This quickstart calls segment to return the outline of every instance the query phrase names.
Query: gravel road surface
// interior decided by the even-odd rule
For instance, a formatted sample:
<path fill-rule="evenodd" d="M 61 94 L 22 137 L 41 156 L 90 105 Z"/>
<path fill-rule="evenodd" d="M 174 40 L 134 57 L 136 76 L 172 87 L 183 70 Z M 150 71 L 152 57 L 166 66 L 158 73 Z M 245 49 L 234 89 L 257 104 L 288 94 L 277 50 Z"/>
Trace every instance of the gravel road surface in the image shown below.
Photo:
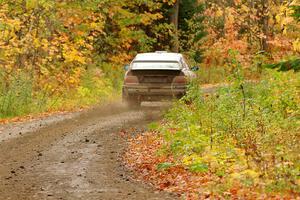
<path fill-rule="evenodd" d="M 114 103 L 99 108 L 95 108 L 85 112 L 54 116 L 33 121 L 0 126 L 0 199 L 25 200 L 59 199 L 66 200 L 73 200 L 82 199 L 86 200 L 129 199 L 149 200 L 160 199 L 175 199 L 175 197 L 168 194 L 155 191 L 150 187 L 131 179 L 131 173 L 124 168 L 120 159 L 126 145 L 126 138 L 133 134 L 143 131 L 151 121 L 159 119 L 164 107 L 149 105 L 143 106 L 141 110 L 129 110 L 123 105 L 119 103 Z"/>

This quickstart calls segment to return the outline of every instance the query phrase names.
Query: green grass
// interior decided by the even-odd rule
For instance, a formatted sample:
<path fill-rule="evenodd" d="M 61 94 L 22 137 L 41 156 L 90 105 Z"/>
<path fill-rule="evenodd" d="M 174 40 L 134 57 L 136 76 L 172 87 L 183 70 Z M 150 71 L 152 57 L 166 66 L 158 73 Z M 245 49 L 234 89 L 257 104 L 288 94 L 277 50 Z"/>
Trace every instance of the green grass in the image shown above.
<path fill-rule="evenodd" d="M 212 67 L 206 68 L 201 68 L 200 69 L 197 73 L 198 78 L 200 83 L 203 84 L 210 84 L 219 83 L 223 83 L 228 80 L 227 79 L 226 77 L 230 76 L 230 72 L 223 67 Z"/>
<path fill-rule="evenodd" d="M 286 73 L 269 70 L 265 72 L 260 83 L 254 84 L 247 83 L 244 79 L 242 71 L 237 68 L 231 77 L 232 85 L 228 87 L 220 88 L 217 93 L 204 99 L 199 82 L 192 84 L 186 98 L 176 103 L 166 116 L 167 123 L 158 128 L 167 144 L 163 148 L 165 153 L 174 156 L 178 161 L 177 165 L 182 165 L 194 172 L 205 172 L 214 174 L 227 180 L 223 184 L 230 184 L 237 181 L 246 187 L 264 186 L 266 192 L 270 191 L 283 192 L 300 192 L 299 174 L 300 164 L 299 154 L 300 144 L 299 110 L 300 101 L 299 88 L 300 78 L 299 74 L 291 72 Z M 188 105 L 184 102 L 193 102 Z"/>
<path fill-rule="evenodd" d="M 6 78 L 4 73 L 0 73 L 0 80 L 2 80 L 0 84 L 0 119 L 10 118 L 32 114 L 46 112 L 77 109 L 83 107 L 99 104 L 118 96 L 120 92 L 120 83 L 121 71 L 108 74 L 103 74 L 103 71 L 95 67 L 85 71 L 82 75 L 81 75 L 78 86 L 71 88 L 64 85 L 55 85 L 54 81 L 52 88 L 56 88 L 57 92 L 54 92 L 50 89 L 39 84 L 35 76 L 24 71 L 19 72 L 9 76 L 9 78 Z M 107 69 L 109 64 L 106 65 Z"/>

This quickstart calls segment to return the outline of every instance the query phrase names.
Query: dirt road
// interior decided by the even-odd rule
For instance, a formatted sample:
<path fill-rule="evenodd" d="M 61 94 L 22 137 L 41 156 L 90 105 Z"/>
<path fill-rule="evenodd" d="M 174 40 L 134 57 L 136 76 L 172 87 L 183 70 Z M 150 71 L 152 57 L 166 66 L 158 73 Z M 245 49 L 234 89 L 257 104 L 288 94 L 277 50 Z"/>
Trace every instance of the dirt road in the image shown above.
<path fill-rule="evenodd" d="M 70 114 L 62 116 L 56 116 L 41 120 L 12 125 L 0 126 L 0 199 L 24 200 L 59 199 L 73 200 L 80 199 L 89 200 L 95 199 L 99 200 L 114 199 L 174 199 L 174 197 L 168 194 L 156 192 L 149 187 L 130 179 L 130 173 L 123 168 L 120 157 L 126 145 L 126 136 L 145 129 L 147 123 L 159 118 L 161 114 L 161 107 L 145 107 L 141 110 L 130 111 L 124 106 L 120 104 L 113 104 L 104 107 L 95 109 L 81 113 Z M 120 134 L 121 130 L 126 133 Z"/>

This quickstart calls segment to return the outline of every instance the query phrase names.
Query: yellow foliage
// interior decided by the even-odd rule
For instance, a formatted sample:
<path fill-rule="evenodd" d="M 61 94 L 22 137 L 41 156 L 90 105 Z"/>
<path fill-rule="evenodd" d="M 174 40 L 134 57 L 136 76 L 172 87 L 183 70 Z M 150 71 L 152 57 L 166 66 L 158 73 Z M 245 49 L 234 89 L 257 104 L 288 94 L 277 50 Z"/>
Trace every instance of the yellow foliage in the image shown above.
<path fill-rule="evenodd" d="M 188 155 L 190 156 L 186 156 L 182 159 L 182 163 L 187 166 L 195 163 L 201 163 L 203 161 L 202 157 L 197 154 L 193 153 L 195 154 Z"/>
<path fill-rule="evenodd" d="M 294 10 L 288 5 L 290 4 L 284 4 L 279 7 L 279 12 L 276 16 L 276 20 L 280 25 L 283 30 L 283 33 L 286 34 L 287 34 L 287 25 L 292 24 L 290 23 L 294 22 L 294 18 L 290 16 L 294 13 Z"/>
<path fill-rule="evenodd" d="M 215 17 L 221 17 L 223 14 L 223 12 L 221 8 L 218 8 L 215 15 L 217 16 Z"/>
<path fill-rule="evenodd" d="M 163 0 L 163 3 L 167 3 L 169 5 L 174 5 L 175 4 L 177 0 Z"/>
<path fill-rule="evenodd" d="M 33 8 L 37 7 L 38 3 L 38 0 L 26 0 L 26 8 L 29 9 L 35 9 Z"/>
<path fill-rule="evenodd" d="M 300 38 L 297 38 L 296 41 L 293 42 L 293 47 L 295 51 L 300 52 Z"/>
<path fill-rule="evenodd" d="M 245 12 L 249 12 L 250 10 L 251 9 L 247 6 L 243 4 L 242 3 L 241 10 L 243 10 Z"/>
<path fill-rule="evenodd" d="M 63 55 L 65 59 L 66 64 L 67 63 L 70 63 L 76 61 L 82 64 L 85 64 L 86 62 L 86 58 L 82 56 L 82 55 L 78 50 L 71 46 L 72 47 L 65 45 L 67 44 L 63 45 Z"/>
<path fill-rule="evenodd" d="M 251 184 L 255 185 L 259 183 L 260 182 L 259 177 L 259 173 L 256 172 L 252 170 L 248 169 L 246 170 L 245 170 L 241 172 L 237 172 L 230 174 L 230 177 L 229 181 L 234 183 L 235 182 L 243 182 L 249 180 L 247 181 L 251 181 Z"/>

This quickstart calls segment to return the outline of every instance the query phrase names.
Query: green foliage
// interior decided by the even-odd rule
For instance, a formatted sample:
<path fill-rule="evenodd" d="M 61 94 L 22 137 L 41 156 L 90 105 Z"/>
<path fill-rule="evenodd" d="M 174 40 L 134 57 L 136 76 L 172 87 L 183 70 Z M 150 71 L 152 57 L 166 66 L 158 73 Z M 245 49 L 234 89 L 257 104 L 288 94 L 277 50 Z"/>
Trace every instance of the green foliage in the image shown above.
<path fill-rule="evenodd" d="M 277 191 L 275 185 L 285 184 L 285 188 L 279 187 L 285 191 L 291 190 L 299 193 L 300 186 L 298 182 L 299 176 L 296 171 L 300 168 L 299 157 L 299 115 L 300 111 L 299 104 L 299 77 L 297 73 L 287 72 L 266 71 L 262 81 L 258 83 L 245 83 L 239 63 L 233 59 L 232 64 L 233 69 L 232 85 L 220 88 L 217 93 L 204 98 L 198 84 L 193 84 L 186 97 L 174 105 L 166 116 L 168 123 L 160 128 L 166 142 L 167 153 L 170 153 L 177 158 L 179 164 L 183 165 L 192 171 L 199 172 L 209 172 L 225 178 L 229 182 L 238 181 L 246 187 L 259 184 L 265 184 Z M 187 101 L 192 103 L 187 105 Z"/>
<path fill-rule="evenodd" d="M 148 126 L 149 131 L 150 130 L 154 130 L 158 129 L 159 125 L 157 122 L 152 122 L 154 123 L 150 123 Z"/>
<path fill-rule="evenodd" d="M 227 70 L 227 69 L 223 67 L 212 66 L 207 68 L 206 67 L 200 68 L 200 69 L 197 73 L 198 78 L 200 83 L 203 84 L 223 83 L 227 81 L 227 77 L 230 76 L 231 72 Z"/>
<path fill-rule="evenodd" d="M 284 61 L 274 64 L 270 64 L 266 65 L 266 68 L 277 69 L 280 71 L 285 71 L 294 70 L 296 72 L 300 71 L 300 58 L 295 58 L 297 59 L 287 60 L 289 61 Z"/>
<path fill-rule="evenodd" d="M 0 118 L 2 118 L 8 116 L 12 116 L 21 115 L 28 112 L 29 111 L 31 106 L 33 106 L 33 102 L 34 98 L 32 94 L 33 90 L 32 85 L 32 81 L 28 75 L 29 74 L 19 74 L 19 75 L 12 77 L 9 85 L 4 85 L 6 84 L 1 85 L 0 98 Z M 34 106 L 37 107 L 38 105 Z"/>
<path fill-rule="evenodd" d="M 173 166 L 175 165 L 173 163 L 169 163 L 167 162 L 165 163 L 161 163 L 157 165 L 157 170 L 164 170 L 168 169 Z"/>
<path fill-rule="evenodd" d="M 167 13 L 170 8 L 169 1 L 155 1 L 125 0 L 118 0 L 116 1 L 105 1 L 106 3 L 102 5 L 103 7 L 103 14 L 105 22 L 103 32 L 96 42 L 96 47 L 99 52 L 104 55 L 110 54 L 114 57 L 106 57 L 107 61 L 113 61 L 116 57 L 114 56 L 125 54 L 131 57 L 140 52 L 145 52 L 157 50 L 166 50 L 170 49 L 170 45 L 169 41 L 173 38 L 172 33 L 174 28 L 170 24 Z"/>
<path fill-rule="evenodd" d="M 65 110 L 87 106 L 96 104 L 113 97 L 114 90 L 112 82 L 108 79 L 95 76 L 94 68 L 84 73 L 80 81 L 80 86 L 74 90 L 70 90 L 64 87 L 63 91 L 69 90 L 67 93 L 55 94 L 46 90 L 40 90 L 36 91 L 34 87 L 34 82 L 29 73 L 22 73 L 12 77 L 9 81 L 10 85 L 1 84 L 0 97 L 0 118 L 6 118 L 26 115 L 34 113 L 43 112 L 54 110 L 61 110 L 62 108 Z"/>
<path fill-rule="evenodd" d="M 189 168 L 190 171 L 198 173 L 204 173 L 209 171 L 209 169 L 207 165 L 202 163 L 194 163 L 190 165 Z"/>
<path fill-rule="evenodd" d="M 292 16 L 298 21 L 300 21 L 300 6 L 298 5 L 299 6 L 294 5 L 296 6 L 291 6 L 294 11 L 294 12 Z"/>
<path fill-rule="evenodd" d="M 204 24 L 204 20 L 205 18 L 203 14 L 205 10 L 205 4 L 199 2 L 195 0 L 180 0 L 179 23 L 179 33 L 180 47 L 182 52 L 188 52 L 191 58 L 192 58 L 198 63 L 202 62 L 203 47 L 201 47 L 201 43 L 203 38 L 207 35 Z"/>

